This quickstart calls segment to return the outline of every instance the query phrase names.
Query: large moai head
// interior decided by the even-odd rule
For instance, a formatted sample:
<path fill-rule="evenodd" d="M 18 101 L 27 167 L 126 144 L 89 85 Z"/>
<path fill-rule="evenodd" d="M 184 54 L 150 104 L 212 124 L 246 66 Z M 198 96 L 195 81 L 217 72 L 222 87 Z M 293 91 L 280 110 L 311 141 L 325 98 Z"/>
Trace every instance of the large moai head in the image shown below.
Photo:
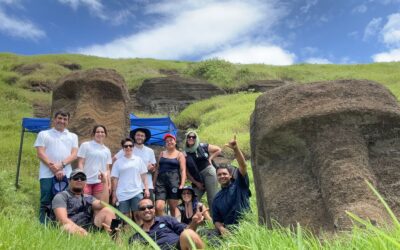
<path fill-rule="evenodd" d="M 395 97 L 383 86 L 367 80 L 341 80 L 301 85 L 288 85 L 269 91 L 258 98 L 251 120 L 251 132 L 252 162 L 257 194 L 258 209 L 261 220 L 269 224 L 274 220 L 285 226 L 294 225 L 298 222 L 315 230 L 342 230 L 351 228 L 352 223 L 345 211 L 351 212 L 374 223 L 389 222 L 386 211 L 368 187 L 364 179 L 373 184 L 386 199 L 396 214 L 400 216 L 400 132 L 400 108 Z"/>
<path fill-rule="evenodd" d="M 128 110 L 129 96 L 127 88 L 123 78 L 115 70 L 107 69 L 90 69 L 92 70 L 81 71 L 72 73 L 62 78 L 58 81 L 57 88 L 53 90 L 52 111 L 53 114 L 56 110 L 62 109 L 71 113 L 71 119 L 68 128 L 79 136 L 80 143 L 90 139 L 92 128 L 97 124 L 101 124 L 107 127 L 108 133 L 106 144 L 114 152 L 121 147 L 119 144 L 121 139 L 125 138 L 129 130 L 129 112 Z"/>

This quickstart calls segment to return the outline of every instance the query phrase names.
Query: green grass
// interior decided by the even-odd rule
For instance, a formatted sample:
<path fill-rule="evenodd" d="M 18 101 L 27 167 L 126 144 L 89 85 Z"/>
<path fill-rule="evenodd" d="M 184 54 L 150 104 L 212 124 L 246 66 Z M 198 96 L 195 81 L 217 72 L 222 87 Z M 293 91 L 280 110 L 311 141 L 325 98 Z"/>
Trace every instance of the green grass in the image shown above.
<path fill-rule="evenodd" d="M 247 158 L 250 156 L 250 139 L 249 135 L 250 115 L 254 108 L 255 99 L 261 94 L 259 93 L 238 93 L 238 94 L 218 96 L 192 104 L 179 114 L 174 120 L 177 126 L 183 128 L 196 128 L 201 141 L 203 141 L 223 147 L 233 136 L 235 134 L 242 150 Z M 227 149 L 223 149 L 224 154 L 229 157 L 233 156 L 231 151 Z"/>
<path fill-rule="evenodd" d="M 385 63 L 365 65 L 296 65 L 285 67 L 258 65 L 236 65 L 214 60 L 197 64 L 185 62 L 167 61 L 159 61 L 151 59 L 132 59 L 118 60 L 76 55 L 21 56 L 5 53 L 0 55 L 0 226 L 0 249 L 128 249 L 127 240 L 134 230 L 129 230 L 121 236 L 123 241 L 119 244 L 113 243 L 105 233 L 95 233 L 86 238 L 68 235 L 57 228 L 46 228 L 39 224 L 37 218 L 39 198 L 38 163 L 33 146 L 35 135 L 27 133 L 25 137 L 21 167 L 20 189 L 15 192 L 14 185 L 22 117 L 32 116 L 32 102 L 51 102 L 50 94 L 29 92 L 23 88 L 30 77 L 36 80 L 54 80 L 67 71 L 57 64 L 64 63 L 78 63 L 85 69 L 96 67 L 114 68 L 124 76 L 130 88 L 137 88 L 146 77 L 161 76 L 159 69 L 176 70 L 187 76 L 196 76 L 212 81 L 220 87 L 231 88 L 245 84 L 248 80 L 261 79 L 274 79 L 293 80 L 300 83 L 315 81 L 351 78 L 375 80 L 387 86 L 398 99 L 400 95 L 399 63 Z M 251 205 L 253 213 L 249 213 L 228 238 L 222 240 L 221 246 L 209 248 L 214 249 L 396 249 L 394 242 L 400 242 L 400 229 L 396 227 L 383 228 L 379 233 L 373 228 L 356 227 L 350 232 L 317 237 L 300 227 L 291 229 L 277 226 L 272 230 L 258 224 L 255 191 L 250 171 L 252 196 Z M 249 117 L 254 107 L 254 100 L 260 95 L 255 93 L 239 93 L 233 95 L 216 97 L 193 104 L 175 118 L 176 123 L 185 128 L 196 127 L 202 140 L 222 147 L 233 135 L 237 134 L 239 145 L 249 157 Z M 26 77 L 11 71 L 15 65 L 41 63 L 43 68 Z M 138 112 L 137 116 L 146 117 L 150 115 Z M 142 249 L 144 246 L 134 245 L 133 249 Z M 225 153 L 229 155 L 229 150 L 225 149 Z"/>

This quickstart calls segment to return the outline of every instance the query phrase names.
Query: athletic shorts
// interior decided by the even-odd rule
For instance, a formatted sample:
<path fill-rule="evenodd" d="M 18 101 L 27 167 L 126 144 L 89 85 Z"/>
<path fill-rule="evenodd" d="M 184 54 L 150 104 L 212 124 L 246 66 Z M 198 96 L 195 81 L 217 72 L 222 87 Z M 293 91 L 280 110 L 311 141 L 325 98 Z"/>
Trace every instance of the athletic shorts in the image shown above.
<path fill-rule="evenodd" d="M 119 201 L 119 205 L 118 208 L 122 213 L 127 214 L 131 212 L 139 211 L 138 210 L 138 205 L 140 200 L 143 199 L 143 194 L 141 193 L 128 200 L 123 201 Z"/>
<path fill-rule="evenodd" d="M 86 184 L 84 188 L 84 194 L 92 195 L 100 193 L 103 191 L 103 183 L 97 183 L 93 184 Z"/>
<path fill-rule="evenodd" d="M 155 189 L 155 200 L 179 199 L 179 193 L 180 175 L 178 171 L 168 171 L 170 172 L 165 172 L 158 175 L 156 184 Z"/>

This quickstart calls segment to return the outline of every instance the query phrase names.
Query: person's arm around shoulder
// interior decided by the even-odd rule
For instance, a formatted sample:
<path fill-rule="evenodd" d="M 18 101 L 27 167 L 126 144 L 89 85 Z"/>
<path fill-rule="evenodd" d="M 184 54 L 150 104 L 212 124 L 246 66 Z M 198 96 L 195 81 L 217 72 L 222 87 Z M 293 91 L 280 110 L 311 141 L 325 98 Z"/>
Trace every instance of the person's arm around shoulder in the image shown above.
<path fill-rule="evenodd" d="M 242 176 L 246 176 L 247 174 L 247 166 L 243 154 L 239 148 L 236 139 L 236 135 L 234 135 L 233 139 L 228 142 L 230 143 L 225 144 L 225 146 L 231 148 L 234 152 L 235 157 L 239 165 L 239 170 Z"/>
<path fill-rule="evenodd" d="M 208 161 L 209 159 L 209 163 L 212 164 L 212 160 L 219 155 L 220 155 L 221 151 L 222 151 L 220 147 L 215 145 L 209 144 L 208 145 L 208 151 L 210 155 Z"/>
<path fill-rule="evenodd" d="M 69 233 L 74 234 L 83 235 L 81 236 L 85 236 L 89 233 L 86 230 L 76 224 L 71 220 L 68 217 L 67 208 L 67 197 L 66 197 L 62 195 L 64 194 L 60 193 L 55 196 L 52 203 L 53 209 L 53 210 L 55 214 L 57 221 L 61 224 L 63 229 Z"/>

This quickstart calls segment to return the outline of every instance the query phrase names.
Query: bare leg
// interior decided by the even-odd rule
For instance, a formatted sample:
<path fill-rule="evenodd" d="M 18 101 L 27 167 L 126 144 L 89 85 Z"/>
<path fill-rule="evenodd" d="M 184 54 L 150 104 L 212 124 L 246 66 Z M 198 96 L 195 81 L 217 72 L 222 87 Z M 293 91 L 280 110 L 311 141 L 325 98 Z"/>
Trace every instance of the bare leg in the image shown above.
<path fill-rule="evenodd" d="M 168 204 L 170 208 L 170 212 L 171 216 L 176 218 L 176 212 L 179 201 L 180 200 L 170 199 L 168 200 Z"/>
<path fill-rule="evenodd" d="M 165 201 L 163 200 L 156 200 L 156 216 L 162 216 L 164 215 Z"/>
<path fill-rule="evenodd" d="M 181 250 L 187 250 L 192 249 L 191 246 L 189 239 L 189 237 L 190 237 L 194 244 L 197 250 L 198 249 L 205 249 L 205 245 L 200 236 L 194 231 L 190 229 L 186 229 L 181 233 L 180 237 L 179 242 L 180 240 L 180 246 Z"/>

